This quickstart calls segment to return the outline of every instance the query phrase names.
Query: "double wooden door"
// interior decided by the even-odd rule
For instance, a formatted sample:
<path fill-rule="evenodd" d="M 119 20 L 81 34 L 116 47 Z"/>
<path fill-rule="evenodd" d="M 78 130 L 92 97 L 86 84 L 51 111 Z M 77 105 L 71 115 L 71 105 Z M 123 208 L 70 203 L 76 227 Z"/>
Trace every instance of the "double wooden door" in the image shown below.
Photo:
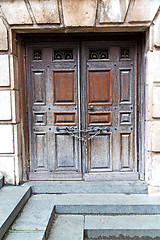
<path fill-rule="evenodd" d="M 136 43 L 132 42 L 117 42 L 110 43 L 106 42 L 56 43 L 45 45 L 29 45 L 27 50 L 28 68 L 28 91 L 30 142 L 30 179 L 51 180 L 79 180 L 83 179 L 88 180 L 134 180 L 138 179 L 137 161 L 137 94 Z"/>

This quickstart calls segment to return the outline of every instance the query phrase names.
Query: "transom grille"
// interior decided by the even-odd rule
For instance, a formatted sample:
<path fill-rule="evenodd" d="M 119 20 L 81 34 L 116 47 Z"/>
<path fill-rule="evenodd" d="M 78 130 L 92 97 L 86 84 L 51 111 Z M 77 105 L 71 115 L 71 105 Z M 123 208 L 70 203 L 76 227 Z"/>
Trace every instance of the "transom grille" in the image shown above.
<path fill-rule="evenodd" d="M 101 49 L 89 49 L 89 59 L 108 59 L 109 58 L 108 53 L 108 49 L 104 48 L 99 48 Z"/>
<path fill-rule="evenodd" d="M 69 60 L 73 59 L 73 50 L 71 49 L 56 49 L 58 50 L 54 50 L 53 53 L 53 60 Z"/>

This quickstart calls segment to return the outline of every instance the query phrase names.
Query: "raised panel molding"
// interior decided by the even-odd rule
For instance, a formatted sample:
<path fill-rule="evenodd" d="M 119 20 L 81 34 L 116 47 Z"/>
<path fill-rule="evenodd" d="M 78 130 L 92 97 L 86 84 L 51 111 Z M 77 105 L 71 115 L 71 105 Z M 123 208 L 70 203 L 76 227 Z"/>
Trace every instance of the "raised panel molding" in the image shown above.
<path fill-rule="evenodd" d="M 55 113 L 54 114 L 54 124 L 57 125 L 76 125 L 77 121 L 77 117 L 76 113 L 64 112 L 57 113 L 59 112 Z"/>
<path fill-rule="evenodd" d="M 126 102 L 124 103 L 130 103 L 131 101 L 131 85 L 130 74 L 130 70 L 120 70 L 120 102 L 122 103 Z"/>
<path fill-rule="evenodd" d="M 34 113 L 34 124 L 37 125 L 44 125 L 45 127 L 47 120 L 46 113 Z"/>
<path fill-rule="evenodd" d="M 47 141 L 46 137 L 46 133 L 41 133 L 37 132 L 37 134 L 35 131 L 34 136 L 35 134 L 35 138 L 36 154 L 36 162 L 35 171 L 36 169 L 47 170 L 47 164 L 46 147 L 46 141 Z"/>
<path fill-rule="evenodd" d="M 123 125 L 128 124 L 126 125 L 131 124 L 132 124 L 131 116 L 131 112 L 120 112 L 120 124 Z"/>
<path fill-rule="evenodd" d="M 89 113 L 88 116 L 88 121 L 89 125 L 112 125 L 112 113 L 110 112 L 101 113 L 103 112 L 97 112 L 95 113 Z"/>
<path fill-rule="evenodd" d="M 65 170 L 67 171 L 76 170 L 75 161 L 75 139 L 72 137 L 68 135 L 64 134 L 56 134 L 55 137 L 55 145 L 56 151 L 55 149 L 56 155 L 56 170 Z"/>
<path fill-rule="evenodd" d="M 111 170 L 112 166 L 111 167 L 112 162 L 111 147 L 112 149 L 111 142 L 111 134 L 100 134 L 89 141 L 89 164 L 89 170 L 92 171 L 97 171 L 101 170 L 102 172 L 105 171 Z"/>
<path fill-rule="evenodd" d="M 120 133 L 120 155 L 121 167 L 122 171 L 127 171 L 125 170 L 129 171 L 133 169 L 133 163 L 132 154 L 133 156 L 132 149 L 132 134 L 130 133 Z"/>
<path fill-rule="evenodd" d="M 53 72 L 53 104 L 62 104 L 60 105 L 67 104 L 76 104 L 76 71 L 74 70 L 56 70 L 54 71 Z"/>
<path fill-rule="evenodd" d="M 44 72 L 42 71 L 35 71 L 33 72 L 34 86 L 34 105 L 45 105 L 46 100 L 45 97 L 46 90 L 45 81 Z"/>
<path fill-rule="evenodd" d="M 88 94 L 88 104 L 94 104 L 96 105 L 101 104 L 99 105 L 111 104 L 112 100 L 112 70 L 110 69 L 91 69 L 93 70 L 88 70 L 87 75 L 87 84 L 88 90 L 87 88 Z"/>

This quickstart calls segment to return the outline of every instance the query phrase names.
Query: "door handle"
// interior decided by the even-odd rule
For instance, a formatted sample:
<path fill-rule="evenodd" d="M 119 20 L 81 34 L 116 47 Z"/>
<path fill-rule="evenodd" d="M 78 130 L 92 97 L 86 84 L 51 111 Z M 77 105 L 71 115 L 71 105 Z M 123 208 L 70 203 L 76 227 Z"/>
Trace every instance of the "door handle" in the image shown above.
<path fill-rule="evenodd" d="M 88 106 L 88 110 L 93 111 L 94 111 L 94 106 L 92 105 L 90 106 Z"/>

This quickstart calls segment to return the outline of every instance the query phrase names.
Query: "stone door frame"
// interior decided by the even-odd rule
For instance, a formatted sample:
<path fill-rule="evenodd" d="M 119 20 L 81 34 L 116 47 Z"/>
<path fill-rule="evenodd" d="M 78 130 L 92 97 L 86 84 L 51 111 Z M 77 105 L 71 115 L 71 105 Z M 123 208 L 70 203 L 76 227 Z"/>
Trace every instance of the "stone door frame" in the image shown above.
<path fill-rule="evenodd" d="M 121 39 L 134 38 L 136 39 L 138 46 L 137 62 L 138 74 L 137 73 L 138 79 L 138 103 L 139 101 L 138 108 L 138 114 L 139 124 L 137 129 L 138 131 L 138 138 L 139 144 L 138 142 L 139 149 L 138 149 L 142 159 L 139 159 L 139 166 L 140 180 L 144 180 L 145 174 L 145 165 L 144 167 L 145 161 L 145 108 L 144 104 L 145 100 L 145 90 L 144 67 L 144 50 L 145 46 L 144 39 L 144 33 L 139 33 L 135 34 L 133 33 L 127 34 L 129 33 L 125 33 L 119 34 L 121 33 L 114 34 L 108 33 L 110 34 L 105 34 L 109 39 L 120 37 Z M 28 141 L 28 123 L 29 125 L 27 114 L 28 116 L 28 109 L 26 83 L 26 70 L 27 72 L 25 61 L 25 56 L 26 52 L 25 51 L 26 43 L 33 40 L 33 34 L 17 34 L 16 38 L 17 40 L 17 44 L 16 42 L 18 54 L 19 74 L 20 99 L 21 109 L 21 120 L 23 123 L 23 129 L 21 133 L 22 138 L 23 156 L 22 162 L 23 174 L 23 181 L 27 180 L 28 176 L 29 168 Z M 101 35 L 105 36 L 103 32 L 98 34 L 95 34 L 96 38 Z M 35 39 L 39 39 L 38 35 L 34 37 L 34 41 L 38 41 Z M 77 37 L 81 35 L 87 36 L 82 33 L 77 35 Z M 15 37 L 15 32 L 13 32 L 13 37 Z M 71 33 L 72 36 L 77 34 Z M 59 33 L 54 36 L 58 37 Z M 50 34 L 48 36 L 52 38 Z"/>

